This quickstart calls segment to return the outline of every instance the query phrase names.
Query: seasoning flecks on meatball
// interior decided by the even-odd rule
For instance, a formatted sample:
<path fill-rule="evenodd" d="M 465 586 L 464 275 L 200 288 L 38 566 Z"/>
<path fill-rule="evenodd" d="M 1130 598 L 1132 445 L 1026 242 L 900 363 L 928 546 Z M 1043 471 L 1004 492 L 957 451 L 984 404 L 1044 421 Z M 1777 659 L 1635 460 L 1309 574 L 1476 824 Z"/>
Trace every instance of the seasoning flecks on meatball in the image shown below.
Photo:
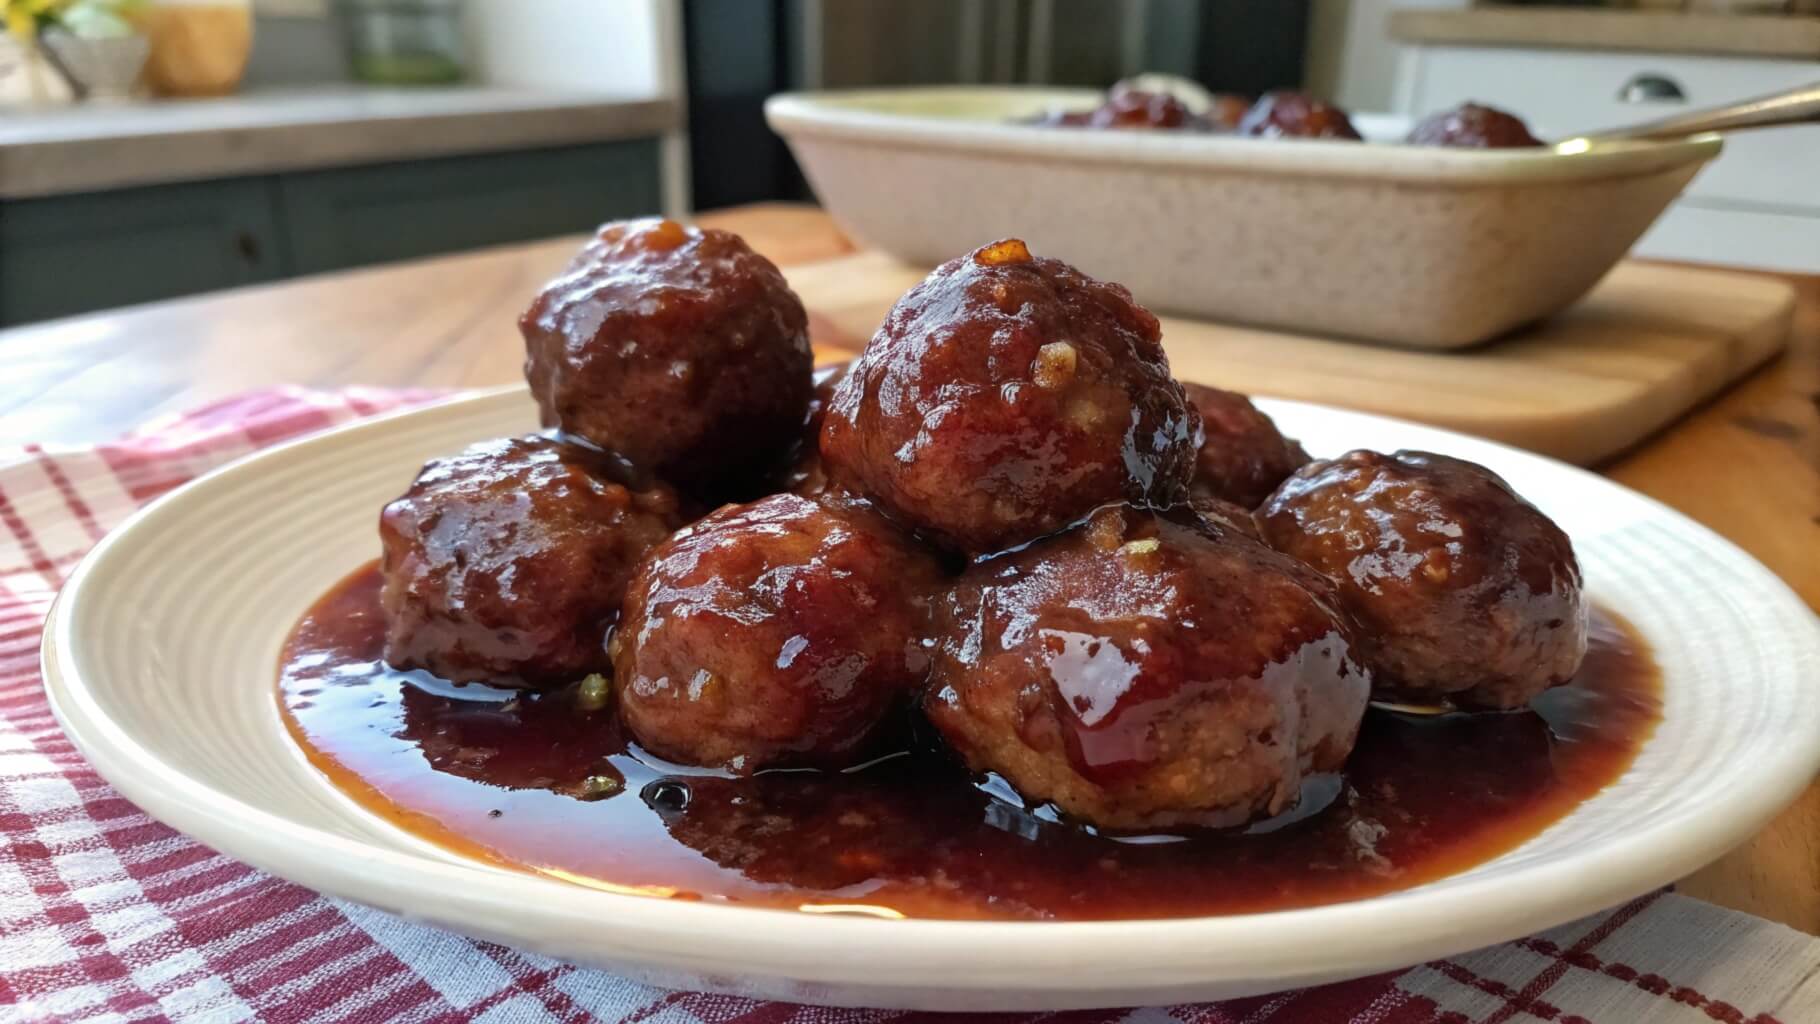
<path fill-rule="evenodd" d="M 821 441 L 822 458 L 837 481 L 867 495 L 907 525 L 946 545 L 977 554 L 1050 533 L 1111 500 L 1163 506 L 1182 500 L 1193 467 L 1196 418 L 1163 354 L 1158 321 L 1121 286 L 1100 282 L 1057 260 L 1032 256 L 1021 240 L 997 242 L 939 267 L 898 302 L 833 395 Z"/>
<path fill-rule="evenodd" d="M 1418 123 L 1406 139 L 1409 144 L 1463 148 L 1507 148 L 1538 147 L 1545 144 L 1532 135 L 1525 123 L 1518 117 L 1497 109 L 1473 103 L 1466 103 L 1456 108 L 1434 114 Z"/>
<path fill-rule="evenodd" d="M 974 771 L 1001 774 L 1026 800 L 1051 802 L 1078 821 L 1114 829 L 1232 825 L 1293 807 L 1305 774 L 1338 769 L 1351 750 L 1367 699 L 1369 676 L 1353 659 L 1351 639 L 1328 580 L 1237 533 L 1201 531 L 1147 511 L 1108 505 L 1068 531 L 970 566 L 936 609 L 936 658 L 924 707 L 931 722 Z"/>
<path fill-rule="evenodd" d="M 1360 655 L 1373 670 L 1381 696 L 1416 701 L 1447 699 L 1463 707 L 1514 708 L 1575 675 L 1585 650 L 1587 617 L 1580 570 L 1568 538 L 1553 521 L 1518 496 L 1499 476 L 1476 464 L 1431 453 L 1354 451 L 1336 460 L 1312 463 L 1286 481 L 1257 514 L 1265 541 L 1322 572 L 1338 583 L 1342 600 L 1360 626 Z"/>
<path fill-rule="evenodd" d="M 812 359 L 804 308 L 775 266 L 729 232 L 652 219 L 605 224 L 560 276 L 547 285 L 519 321 L 527 349 L 525 372 L 545 423 L 623 457 L 643 470 L 716 500 L 743 493 L 775 464 L 794 438 L 809 400 Z"/>
<path fill-rule="evenodd" d="M 668 486 L 629 487 L 615 480 L 616 465 L 602 454 L 575 444 L 534 436 L 480 443 L 453 457 L 429 462 L 406 493 L 385 507 L 381 517 L 383 606 L 387 619 L 385 659 L 398 668 L 422 668 L 451 681 L 539 687 L 565 685 L 591 673 L 611 671 L 604 645 L 608 629 L 617 618 L 628 580 L 644 554 L 683 523 L 677 496 Z"/>
<path fill-rule="evenodd" d="M 1271 419 L 1242 394 L 1190 383 L 1183 386 L 1202 419 L 1203 439 L 1196 457 L 1196 472 L 1190 488 L 1194 497 L 1213 496 L 1252 510 L 1262 503 L 1286 477 L 1311 460 L 1299 442 L 1285 437 Z"/>
<path fill-rule="evenodd" d="M 1239 121 L 1236 131 L 1240 135 L 1257 137 L 1318 138 L 1357 140 L 1362 138 L 1343 110 L 1302 93 L 1291 91 L 1272 91 L 1261 96 Z"/>
<path fill-rule="evenodd" d="M 626 725 L 641 744 L 665 758 L 747 774 L 770 766 L 844 767 L 864 751 L 890 711 L 905 706 L 926 675 L 928 657 L 922 642 L 930 596 L 941 584 L 941 571 L 931 555 L 917 548 L 874 511 L 859 505 L 826 506 L 795 495 L 778 494 L 750 504 L 722 508 L 655 549 L 629 588 L 623 617 L 613 639 L 619 705 Z"/>

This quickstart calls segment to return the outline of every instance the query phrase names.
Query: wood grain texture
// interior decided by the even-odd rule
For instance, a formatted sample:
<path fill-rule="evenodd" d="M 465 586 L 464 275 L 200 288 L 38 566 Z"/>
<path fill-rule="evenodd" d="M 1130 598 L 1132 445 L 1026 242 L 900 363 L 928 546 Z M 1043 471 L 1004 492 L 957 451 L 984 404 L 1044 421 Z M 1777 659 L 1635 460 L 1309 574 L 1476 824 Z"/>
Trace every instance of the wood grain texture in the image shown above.
<path fill-rule="evenodd" d="M 1575 308 L 1515 336 L 1463 354 L 1398 350 L 1268 330 L 1164 318 L 1164 340 L 1177 375 L 1247 392 L 1344 406 L 1414 420 L 1484 436 L 1585 465 L 1626 450 L 1776 353 L 1787 340 L 1795 291 L 1784 282 L 1755 275 L 1672 266 L 1624 263 Z M 868 338 L 892 303 L 926 272 L 868 252 L 791 269 L 791 282 L 807 304 L 854 338 Z"/>
<path fill-rule="evenodd" d="M 1820 277 L 1794 278 L 1799 300 L 1790 347 L 1781 359 L 1604 470 L 1612 479 L 1655 498 L 1724 535 L 1781 576 L 1812 608 L 1820 609 Z M 1820 933 L 1820 784 L 1815 785 L 1757 836 L 1678 885 L 1683 893 L 1785 923 L 1810 933 Z"/>
<path fill-rule="evenodd" d="M 1820 22 L 1808 17 L 1667 11 L 1655 12 L 1587 9 L 1482 7 L 1460 10 L 1402 10 L 1392 12 L 1388 23 L 1391 36 L 1401 42 L 1474 46 L 1512 46 L 1815 59 L 1820 56 Z"/>
<path fill-rule="evenodd" d="M 537 286 L 568 259 L 579 240 L 567 238 L 163 303 L 0 332 L 0 444 L 101 441 L 156 415 L 250 388 L 286 384 L 325 387 L 356 385 L 454 387 L 504 384 L 520 379 L 522 345 L 512 322 Z M 1820 277 L 1793 278 L 1797 310 L 1789 350 L 1725 393 L 1600 469 L 1614 479 L 1662 501 L 1740 544 L 1820 609 Z M 1750 842 L 1682 884 L 1688 894 L 1820 933 L 1820 788 L 1814 788 Z M 759 206 L 702 216 L 699 220 L 738 231 L 782 265 L 797 285 L 825 298 L 812 329 L 826 356 L 863 342 L 879 315 L 876 298 L 863 301 L 839 288 L 853 247 L 823 213 L 801 206 Z M 1247 362 L 1185 369 L 1191 354 L 1178 356 L 1187 374 L 1232 383 Z M 1708 300 L 1692 294 L 1663 317 L 1701 319 Z M 1357 385 L 1334 394 L 1336 405 L 1357 404 Z M 1752 275 L 1760 283 L 1785 279 Z"/>

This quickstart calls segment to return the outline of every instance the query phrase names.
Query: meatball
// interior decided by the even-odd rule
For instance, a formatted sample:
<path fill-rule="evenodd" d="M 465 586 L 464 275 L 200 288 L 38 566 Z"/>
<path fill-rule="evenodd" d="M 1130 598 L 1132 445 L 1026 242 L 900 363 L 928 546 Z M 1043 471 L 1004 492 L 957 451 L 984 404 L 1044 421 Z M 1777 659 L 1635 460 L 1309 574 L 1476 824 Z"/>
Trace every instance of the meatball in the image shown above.
<path fill-rule="evenodd" d="M 1237 131 L 1240 136 L 1322 138 L 1357 140 L 1361 138 L 1343 110 L 1302 93 L 1291 91 L 1276 91 L 1263 94 L 1238 123 Z"/>
<path fill-rule="evenodd" d="M 617 464 L 599 452 L 541 436 L 478 443 L 454 457 L 429 462 L 405 494 L 386 506 L 381 516 L 383 607 L 387 622 L 385 659 L 396 668 L 422 668 L 451 681 L 534 687 L 562 685 L 611 667 L 604 646 L 607 630 L 617 618 L 627 583 L 643 555 L 684 523 L 676 493 L 662 483 L 635 488 L 616 481 Z"/>
<path fill-rule="evenodd" d="M 1250 510 L 1225 499 L 1210 494 L 1198 493 L 1191 497 L 1190 507 L 1200 522 L 1215 528 L 1240 534 L 1254 540 L 1261 540 L 1261 534 Z"/>
<path fill-rule="evenodd" d="M 1473 103 L 1466 103 L 1456 108 L 1434 114 L 1417 124 L 1406 139 L 1410 144 L 1467 148 L 1506 148 L 1537 147 L 1545 145 L 1533 136 L 1524 122 L 1515 116 L 1493 108 Z"/>
<path fill-rule="evenodd" d="M 862 505 L 825 506 L 795 495 L 778 494 L 753 503 L 722 508 L 655 549 L 630 587 L 613 645 L 622 719 L 641 744 L 666 758 L 746 774 L 771 766 L 845 767 L 861 754 L 893 708 L 901 708 L 925 678 L 928 658 L 921 642 L 930 598 L 942 579 L 933 556 L 913 546 L 882 518 Z"/>
<path fill-rule="evenodd" d="M 560 276 L 546 286 L 519 321 L 528 352 L 524 370 L 545 423 L 618 454 L 648 472 L 717 499 L 740 493 L 774 464 L 794 439 L 810 397 L 812 360 L 804 308 L 775 266 L 728 231 L 687 227 L 665 219 L 605 224 Z"/>
<path fill-rule="evenodd" d="M 1360 625 L 1360 656 L 1373 670 L 1381 696 L 1414 701 L 1450 700 L 1463 707 L 1514 708 L 1575 675 L 1586 648 L 1587 615 L 1580 571 L 1569 539 L 1553 521 L 1515 494 L 1499 476 L 1475 464 L 1431 453 L 1354 451 L 1336 460 L 1312 463 L 1287 480 L 1256 514 L 1266 542 L 1336 580 L 1344 604 Z"/>
<path fill-rule="evenodd" d="M 1240 534 L 1181 525 L 1153 512 L 1108 505 L 1069 531 L 969 567 L 938 607 L 935 620 L 936 656 L 924 708 L 931 722 L 974 771 L 999 773 L 1027 800 L 1052 802 L 1076 820 L 1111 829 L 1233 825 L 1295 805 L 1305 774 L 1339 769 L 1353 745 L 1367 699 L 1370 678 L 1353 659 L 1348 630 L 1329 581 Z"/>
<path fill-rule="evenodd" d="M 1210 496 L 1224 499 L 1247 509 L 1257 508 L 1285 478 L 1311 460 L 1299 442 L 1285 437 L 1271 419 L 1242 394 L 1194 384 L 1184 384 L 1188 397 L 1200 415 L 1204 434 L 1198 453 L 1191 492 L 1194 497 Z"/>
<path fill-rule="evenodd" d="M 1213 101 L 1205 115 L 1212 130 L 1219 132 L 1234 132 L 1253 104 L 1252 100 L 1245 96 L 1231 93 L 1216 93 L 1213 97 Z"/>
<path fill-rule="evenodd" d="M 1114 86 L 1101 106 L 1089 113 L 1084 126 L 1096 128 L 1149 129 L 1181 129 L 1206 130 L 1206 122 L 1198 117 L 1178 98 L 1165 92 L 1143 91 L 1124 82 Z"/>
<path fill-rule="evenodd" d="M 1100 282 L 1057 260 L 1032 256 L 1021 240 L 997 242 L 939 267 L 898 302 L 833 395 L 821 441 L 822 456 L 837 481 L 871 497 L 897 518 L 944 545 L 975 553 L 995 550 L 1055 531 L 1102 504 L 1122 500 L 1165 507 L 1183 498 L 1192 469 L 1198 419 L 1169 371 L 1157 320 L 1118 285 Z"/>
<path fill-rule="evenodd" d="M 1036 123 L 1054 126 L 1102 129 L 1171 130 L 1208 131 L 1214 127 L 1210 120 L 1194 113 L 1182 100 L 1166 92 L 1147 91 L 1126 81 L 1113 86 L 1100 106 L 1085 110 L 1054 110 L 1036 119 Z"/>
<path fill-rule="evenodd" d="M 809 497 L 820 495 L 828 490 L 828 478 L 820 455 L 819 440 L 826 414 L 835 389 L 848 373 L 851 363 L 843 362 L 818 368 L 814 371 L 812 396 L 796 445 L 779 479 L 777 489 Z"/>
<path fill-rule="evenodd" d="M 1155 129 L 1197 132 L 1230 132 L 1252 104 L 1246 97 L 1229 93 L 1206 94 L 1206 111 L 1199 114 L 1184 100 L 1171 92 L 1157 89 L 1141 77 L 1134 80 L 1125 80 L 1115 83 L 1100 106 L 1084 110 L 1055 110 L 1034 119 L 1037 124 L 1103 129 Z"/>

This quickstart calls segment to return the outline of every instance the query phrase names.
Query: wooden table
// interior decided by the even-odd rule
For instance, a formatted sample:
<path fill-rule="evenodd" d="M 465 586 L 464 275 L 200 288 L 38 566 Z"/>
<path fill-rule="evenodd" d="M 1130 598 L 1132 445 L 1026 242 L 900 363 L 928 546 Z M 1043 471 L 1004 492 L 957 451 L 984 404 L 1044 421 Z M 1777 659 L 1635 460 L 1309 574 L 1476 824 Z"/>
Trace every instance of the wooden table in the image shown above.
<path fill-rule="evenodd" d="M 520 381 L 522 346 L 513 321 L 538 286 L 572 254 L 579 240 L 568 238 L 144 306 L 0 332 L 0 444 L 101 441 L 153 416 L 242 390 L 284 383 L 329 388 L 351 385 L 461 387 Z M 1820 607 L 1820 312 L 1820 276 L 1795 279 L 1801 293 L 1795 338 L 1787 354 L 1681 422 L 1602 469 L 1608 476 L 1664 502 L 1732 539 L 1784 578 L 1814 607 Z M 1756 838 L 1682 884 L 1684 892 L 1820 933 L 1820 787 L 1815 787 Z M 699 221 L 737 231 L 783 266 L 850 253 L 853 247 L 824 214 L 808 206 L 764 205 L 706 214 Z"/>

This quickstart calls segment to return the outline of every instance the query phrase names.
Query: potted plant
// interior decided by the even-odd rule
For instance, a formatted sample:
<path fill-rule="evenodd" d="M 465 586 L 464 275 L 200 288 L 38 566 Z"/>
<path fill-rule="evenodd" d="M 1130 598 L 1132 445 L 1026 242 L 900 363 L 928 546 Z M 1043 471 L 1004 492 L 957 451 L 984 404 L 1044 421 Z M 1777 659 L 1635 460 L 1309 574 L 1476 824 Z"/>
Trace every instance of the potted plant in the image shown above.
<path fill-rule="evenodd" d="M 47 61 L 66 79 L 78 97 L 94 99 L 114 99 L 130 97 L 146 61 L 150 46 L 130 18 L 140 0 L 1 0 L 8 35 L 27 44 L 37 40 Z"/>
<path fill-rule="evenodd" d="M 0 0 L 0 103 L 18 103 L 35 104 L 66 102 L 74 96 L 75 91 L 68 79 L 43 56 L 37 45 L 38 31 L 67 0 Z"/>

